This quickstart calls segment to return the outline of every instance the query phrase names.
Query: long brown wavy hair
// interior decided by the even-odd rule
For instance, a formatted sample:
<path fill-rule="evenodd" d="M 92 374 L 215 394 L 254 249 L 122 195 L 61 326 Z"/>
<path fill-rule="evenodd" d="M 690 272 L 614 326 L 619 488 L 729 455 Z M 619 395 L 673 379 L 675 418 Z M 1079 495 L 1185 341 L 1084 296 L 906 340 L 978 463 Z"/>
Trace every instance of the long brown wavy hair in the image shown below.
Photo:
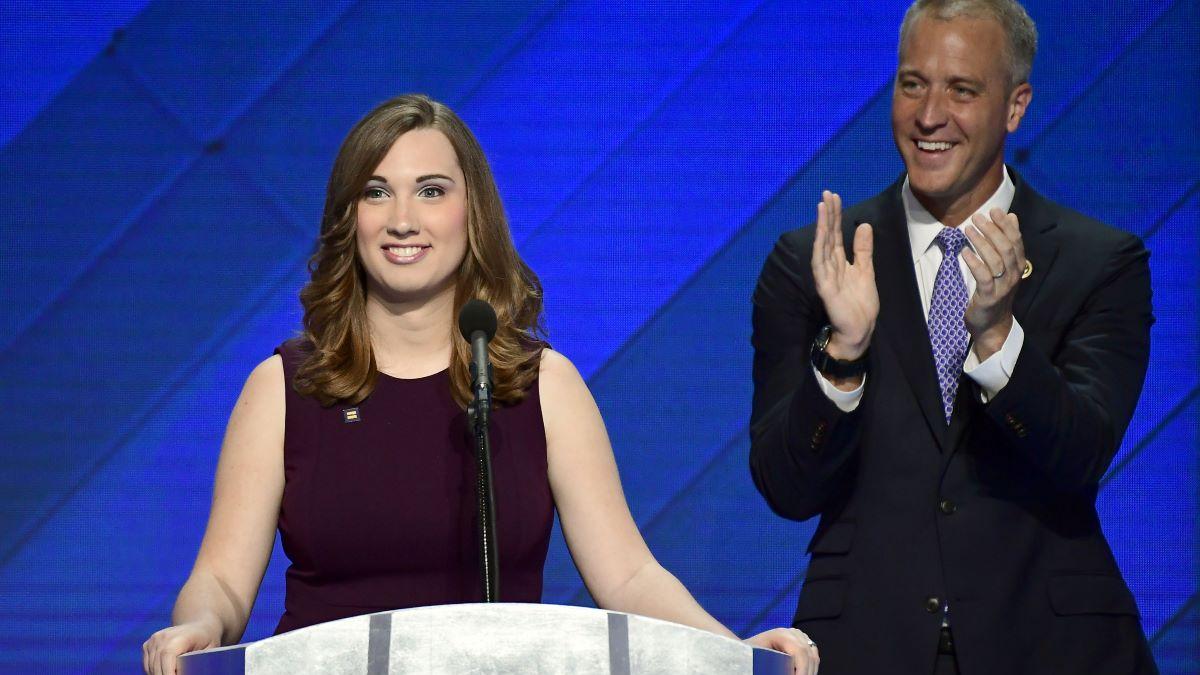
<path fill-rule="evenodd" d="M 309 261 L 310 280 L 299 294 L 304 309 L 303 335 L 310 350 L 297 371 L 292 384 L 296 391 L 328 405 L 338 402 L 359 403 L 374 390 L 378 377 L 366 314 L 366 277 L 356 246 L 357 207 L 369 179 L 396 140 L 409 130 L 431 128 L 442 132 L 453 146 L 465 179 L 467 207 L 467 251 L 457 273 L 454 306 L 455 317 L 468 299 L 481 298 L 495 307 L 499 327 L 488 348 L 494 371 L 494 397 L 502 404 L 518 403 L 537 377 L 542 349 L 548 346 L 542 321 L 542 288 L 537 277 L 516 252 L 495 182 L 482 148 L 468 127 L 450 108 L 423 95 L 401 95 L 379 105 L 355 125 L 342 144 L 332 168 L 316 251 Z M 452 326 L 452 349 L 449 369 L 453 397 L 464 409 L 471 398 L 469 375 L 470 346 Z"/>

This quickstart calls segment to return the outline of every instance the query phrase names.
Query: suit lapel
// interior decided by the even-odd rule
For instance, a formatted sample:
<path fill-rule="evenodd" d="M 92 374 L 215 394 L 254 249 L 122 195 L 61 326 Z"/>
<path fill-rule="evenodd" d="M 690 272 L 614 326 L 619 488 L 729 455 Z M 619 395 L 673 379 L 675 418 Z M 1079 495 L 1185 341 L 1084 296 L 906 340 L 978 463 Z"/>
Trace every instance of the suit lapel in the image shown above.
<path fill-rule="evenodd" d="M 1050 203 L 1033 190 L 1015 171 L 1009 168 L 1016 190 L 1010 211 L 1018 216 L 1026 257 L 1032 265 L 1032 274 L 1021 281 L 1014 304 L 1014 315 L 1027 331 L 1030 327 L 1025 321 L 1033 301 L 1057 255 L 1058 247 L 1056 239 L 1046 235 L 1057 226 L 1056 218 Z"/>
<path fill-rule="evenodd" d="M 874 227 L 876 282 L 880 297 L 880 313 L 875 333 L 889 342 L 896 354 L 901 368 L 911 387 L 932 434 L 943 453 L 950 447 L 932 351 L 916 280 L 901 194 L 903 176 L 885 194 L 878 211 L 864 220 Z M 852 230 L 858 223 L 848 224 Z"/>
<path fill-rule="evenodd" d="M 1032 274 L 1020 282 L 1014 304 L 1013 312 L 1016 319 L 1027 332 L 1033 327 L 1026 319 L 1030 307 L 1056 257 L 1058 248 L 1055 239 L 1044 235 L 1056 226 L 1054 214 L 1047 201 L 1035 192 L 1010 166 L 1008 170 L 1014 183 L 1015 191 L 1010 211 L 1018 216 L 1026 257 L 1032 265 Z M 960 385 L 944 448 L 957 448 L 973 418 L 980 410 L 980 388 L 965 374 L 960 376 Z"/>

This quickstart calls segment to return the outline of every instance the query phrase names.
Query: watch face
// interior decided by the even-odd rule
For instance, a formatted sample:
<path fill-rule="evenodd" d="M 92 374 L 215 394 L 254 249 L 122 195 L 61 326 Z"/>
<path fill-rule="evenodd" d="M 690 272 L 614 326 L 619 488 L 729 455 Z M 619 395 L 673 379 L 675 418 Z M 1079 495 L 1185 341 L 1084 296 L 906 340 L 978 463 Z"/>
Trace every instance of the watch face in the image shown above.
<path fill-rule="evenodd" d="M 818 334 L 815 341 L 816 348 L 819 350 L 824 351 L 830 340 L 832 331 L 831 326 L 827 325 L 821 329 Z"/>
<path fill-rule="evenodd" d="M 866 371 L 866 354 L 854 361 L 840 361 L 831 357 L 825 350 L 831 337 L 833 327 L 826 325 L 818 334 L 813 343 L 811 358 L 812 365 L 821 373 L 837 377 L 850 377 Z"/>

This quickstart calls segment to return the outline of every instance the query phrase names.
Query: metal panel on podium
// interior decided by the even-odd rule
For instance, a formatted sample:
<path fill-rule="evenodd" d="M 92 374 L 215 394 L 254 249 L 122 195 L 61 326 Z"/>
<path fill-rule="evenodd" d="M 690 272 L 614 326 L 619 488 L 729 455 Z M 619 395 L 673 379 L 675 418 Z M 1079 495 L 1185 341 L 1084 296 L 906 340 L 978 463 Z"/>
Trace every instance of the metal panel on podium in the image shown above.
<path fill-rule="evenodd" d="M 570 606 L 502 603 L 446 605 L 390 611 L 344 619 L 301 629 L 254 642 L 191 653 L 180 658 L 180 675 L 278 675 L 300 673 L 326 673 L 338 675 L 380 675 L 410 673 L 571 673 L 605 675 L 650 675 L 686 673 L 732 675 L 790 675 L 792 665 L 788 656 L 675 623 L 617 612 Z"/>

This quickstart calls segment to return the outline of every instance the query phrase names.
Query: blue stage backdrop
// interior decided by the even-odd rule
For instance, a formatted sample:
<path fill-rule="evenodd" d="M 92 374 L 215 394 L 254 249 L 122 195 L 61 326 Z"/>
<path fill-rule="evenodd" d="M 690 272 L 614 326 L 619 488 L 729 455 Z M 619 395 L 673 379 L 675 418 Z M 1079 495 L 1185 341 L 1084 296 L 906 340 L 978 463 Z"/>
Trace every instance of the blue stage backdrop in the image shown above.
<path fill-rule="evenodd" d="M 520 251 L 544 280 L 551 341 L 583 371 L 606 417 L 631 508 L 654 552 L 716 616 L 742 635 L 790 622 L 814 523 L 789 523 L 772 515 L 752 487 L 747 465 L 750 394 L 749 297 L 762 261 L 779 233 L 810 221 L 822 187 L 858 202 L 886 186 L 901 171 L 887 121 L 902 1 L 544 2 L 228 2 L 5 0 L 0 21 L 0 672 L 131 672 L 140 667 L 140 643 L 164 624 L 201 540 L 224 422 L 247 373 L 300 325 L 298 300 L 331 161 L 346 130 L 373 105 L 398 92 L 425 92 L 456 107 L 477 133 L 494 165 Z M 1041 35 L 1031 112 L 1010 146 L 1010 162 L 1044 194 L 1144 238 L 1152 253 L 1156 316 L 1151 367 L 1137 415 L 1100 496 L 1101 515 L 1164 673 L 1195 673 L 1200 666 L 1199 540 L 1200 328 L 1197 322 L 1200 197 L 1200 6 L 1195 0 L 1146 0 L 1136 3 L 1030 0 Z M 546 570 L 545 602 L 586 604 L 590 601 L 557 535 Z M 276 551 L 245 639 L 267 636 L 281 612 L 283 555 Z"/>

